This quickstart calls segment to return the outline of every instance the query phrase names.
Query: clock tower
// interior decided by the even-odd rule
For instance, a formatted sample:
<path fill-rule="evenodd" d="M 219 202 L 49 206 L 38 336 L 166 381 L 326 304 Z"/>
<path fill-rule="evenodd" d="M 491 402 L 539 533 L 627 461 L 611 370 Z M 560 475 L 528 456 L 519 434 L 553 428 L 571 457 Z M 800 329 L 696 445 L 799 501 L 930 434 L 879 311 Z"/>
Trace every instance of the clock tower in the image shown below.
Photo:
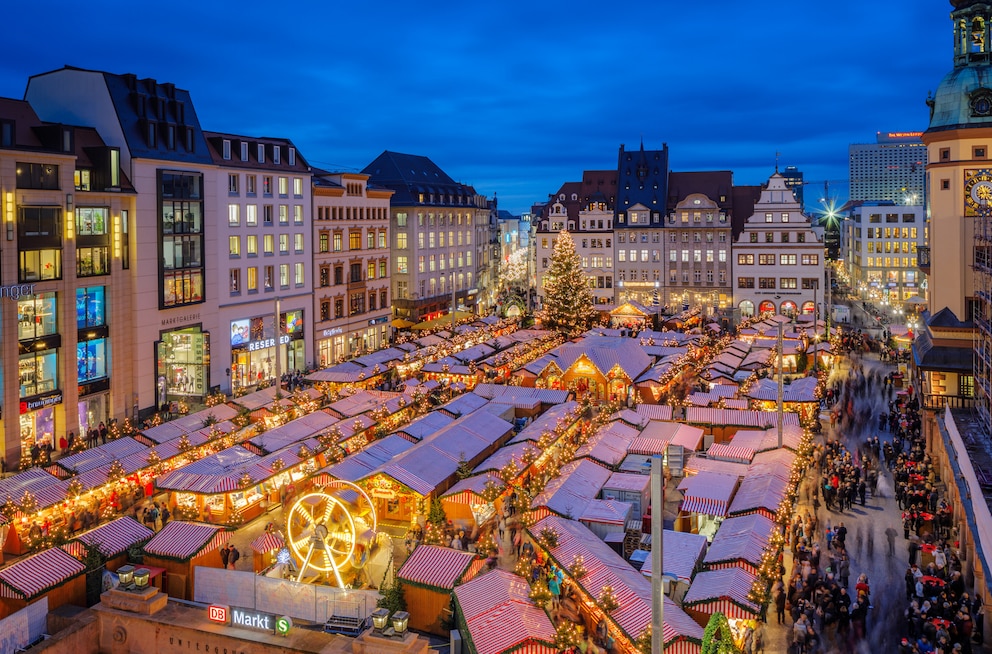
<path fill-rule="evenodd" d="M 929 248 L 920 253 L 920 266 L 928 275 L 928 310 L 924 315 L 925 323 L 913 345 L 920 392 L 934 404 L 955 403 L 970 405 L 974 403 L 987 431 L 990 427 L 989 404 L 992 364 L 982 353 L 992 353 L 992 334 L 989 329 L 989 300 L 992 294 L 992 183 L 992 1 L 952 0 L 953 68 L 927 100 L 931 119 L 922 140 L 928 149 L 926 172 Z"/>

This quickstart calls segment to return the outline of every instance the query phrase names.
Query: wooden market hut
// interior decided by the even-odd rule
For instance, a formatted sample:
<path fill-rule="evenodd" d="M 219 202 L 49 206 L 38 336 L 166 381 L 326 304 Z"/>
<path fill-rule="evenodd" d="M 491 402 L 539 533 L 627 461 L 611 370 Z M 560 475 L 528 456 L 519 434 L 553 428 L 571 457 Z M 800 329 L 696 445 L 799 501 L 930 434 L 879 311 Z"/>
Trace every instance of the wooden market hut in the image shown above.
<path fill-rule="evenodd" d="M 286 546 L 284 538 L 278 534 L 266 531 L 253 540 L 250 545 L 253 555 L 253 570 L 256 574 L 260 573 L 276 563 L 276 554 Z"/>
<path fill-rule="evenodd" d="M 609 312 L 611 327 L 616 328 L 636 329 L 653 328 L 655 319 L 658 314 L 657 307 L 648 307 L 638 302 L 631 300 L 627 300 Z"/>
<path fill-rule="evenodd" d="M 469 654 L 501 654 L 518 651 L 522 654 L 557 654 L 558 648 L 554 646 L 556 631 L 544 608 L 536 606 L 529 598 L 529 586 L 521 577 L 504 570 L 497 569 L 483 574 L 455 588 L 454 592 L 459 630 L 463 635 Z"/>
<path fill-rule="evenodd" d="M 484 496 L 489 489 L 500 494 L 508 487 L 502 478 L 494 472 L 489 471 L 462 479 L 440 497 L 447 517 L 455 526 L 463 529 L 468 533 L 472 533 L 475 528 L 483 524 L 495 515 L 494 503 L 487 501 Z"/>
<path fill-rule="evenodd" d="M 446 637 L 449 633 L 441 627 L 442 619 L 449 617 L 452 592 L 457 584 L 469 579 L 481 569 L 485 562 L 472 553 L 440 546 L 424 544 L 416 548 L 397 573 L 397 578 L 403 582 L 403 590 L 409 614 L 409 628 L 428 632 Z"/>
<path fill-rule="evenodd" d="M 407 523 L 420 513 L 422 502 L 445 492 L 458 481 L 457 473 L 462 462 L 473 467 L 504 445 L 513 433 L 513 425 L 487 411 L 479 410 L 458 419 L 391 459 L 359 481 L 371 497 L 380 520 Z"/>
<path fill-rule="evenodd" d="M 559 474 L 549 480 L 542 491 L 531 501 L 531 514 L 533 519 L 538 520 L 550 515 L 575 517 L 582 514 L 587 506 L 598 494 L 611 475 L 611 471 L 588 459 L 569 462 L 561 467 Z"/>
<path fill-rule="evenodd" d="M 155 532 L 144 525 L 138 523 L 133 517 L 124 516 L 82 534 L 62 547 L 76 558 L 82 559 L 85 552 L 85 545 L 96 546 L 106 559 L 105 567 L 109 571 L 114 572 L 128 561 L 128 550 L 132 547 L 143 545 L 154 536 Z"/>
<path fill-rule="evenodd" d="M 746 428 L 764 428 L 777 425 L 778 417 L 777 413 L 773 411 L 750 410 L 742 411 L 727 409 L 695 407 L 687 407 L 684 422 L 702 428 L 705 434 L 704 444 L 708 446 L 712 442 L 722 443 L 730 441 L 739 429 Z M 785 412 L 782 424 L 799 426 L 799 418 L 796 413 Z"/>
<path fill-rule="evenodd" d="M 760 607 L 747 598 L 757 577 L 746 570 L 738 568 L 732 568 L 701 572 L 696 575 L 683 599 L 683 609 L 700 625 L 705 627 L 713 613 L 722 612 L 731 622 L 731 627 L 736 620 L 757 620 L 760 615 Z"/>
<path fill-rule="evenodd" d="M 757 574 L 764 553 L 769 543 L 772 533 L 776 527 L 775 522 L 763 515 L 753 513 L 746 515 L 727 519 L 722 522 L 719 529 L 713 538 L 704 560 L 704 564 L 707 570 L 713 570 L 736 567 L 746 570 L 752 574 Z"/>
<path fill-rule="evenodd" d="M 758 513 L 772 520 L 776 518 L 777 511 L 787 496 L 792 485 L 789 480 L 780 476 L 767 472 L 751 474 L 744 477 L 728 510 L 728 516 L 733 517 Z"/>
<path fill-rule="evenodd" d="M 531 387 L 494 384 L 480 384 L 473 389 L 474 394 L 490 400 L 515 406 L 518 418 L 527 417 L 535 418 L 558 406 L 574 400 L 574 394 L 567 390 L 559 390 L 547 388 L 535 388 Z M 532 399 L 540 402 L 540 407 L 532 408 Z"/>
<path fill-rule="evenodd" d="M 0 620 L 47 596 L 49 611 L 66 604 L 86 606 L 86 583 L 85 568 L 81 562 L 71 556 L 60 548 L 51 548 L 0 569 Z"/>
<path fill-rule="evenodd" d="M 233 532 L 227 531 L 216 525 L 179 521 L 171 521 L 144 546 L 143 564 L 159 567 L 165 570 L 164 590 L 171 596 L 179 599 L 190 600 L 194 597 L 195 585 L 195 566 L 221 567 L 220 548 L 226 545 Z"/>
<path fill-rule="evenodd" d="M 611 635 L 617 639 L 618 651 L 635 651 L 634 642 L 651 623 L 652 590 L 650 581 L 638 572 L 608 545 L 599 539 L 581 523 L 556 516 L 547 516 L 528 529 L 529 536 L 564 573 L 578 594 L 572 599 L 564 600 L 558 614 L 580 623 L 589 631 L 593 631 L 601 620 L 606 619 Z M 703 629 L 669 598 L 665 596 L 663 635 L 665 651 L 674 654 L 699 654 Z M 595 604 L 606 586 L 612 587 L 619 605 L 618 609 L 606 616 Z M 577 579 L 570 575 L 570 567 L 577 556 L 582 556 L 587 573 Z M 557 544 L 546 547 L 542 543 L 540 535 L 545 528 L 557 534 Z"/>
<path fill-rule="evenodd" d="M 722 520 L 726 517 L 729 505 L 736 493 L 739 481 L 739 476 L 708 472 L 702 472 L 686 478 L 677 487 L 682 492 L 683 498 L 679 505 L 679 511 L 675 526 L 677 531 L 683 531 L 711 536 L 716 533 Z"/>
<path fill-rule="evenodd" d="M 801 424 L 809 426 L 818 419 L 820 408 L 820 399 L 817 392 L 818 380 L 814 377 L 803 377 L 784 385 L 783 394 L 783 407 L 785 411 L 799 414 Z M 772 412 L 777 409 L 778 389 L 777 383 L 773 380 L 767 378 L 758 380 L 751 386 L 746 395 L 752 402 L 756 409 Z"/>
<path fill-rule="evenodd" d="M 39 510 L 61 503 L 65 498 L 65 493 L 69 483 L 68 480 L 62 480 L 42 468 L 32 467 L 13 476 L 0 480 L 0 506 L 8 500 L 18 504 L 27 492 L 34 498 Z M 8 554 L 19 555 L 29 552 L 33 548 L 29 534 L 35 523 L 41 524 L 37 512 L 29 516 L 21 513 L 19 509 L 14 509 L 5 518 L 11 523 L 6 539 L 3 544 L 3 551 Z"/>

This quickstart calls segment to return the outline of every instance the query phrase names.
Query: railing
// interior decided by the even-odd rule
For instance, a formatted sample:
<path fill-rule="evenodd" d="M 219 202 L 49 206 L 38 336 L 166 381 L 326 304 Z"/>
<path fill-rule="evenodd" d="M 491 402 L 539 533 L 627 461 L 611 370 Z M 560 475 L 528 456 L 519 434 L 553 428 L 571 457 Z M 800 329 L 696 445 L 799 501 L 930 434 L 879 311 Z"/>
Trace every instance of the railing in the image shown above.
<path fill-rule="evenodd" d="M 975 407 L 975 398 L 971 396 L 931 394 L 925 394 L 923 397 L 923 409 L 940 410 L 949 407 L 953 409 L 970 409 Z"/>

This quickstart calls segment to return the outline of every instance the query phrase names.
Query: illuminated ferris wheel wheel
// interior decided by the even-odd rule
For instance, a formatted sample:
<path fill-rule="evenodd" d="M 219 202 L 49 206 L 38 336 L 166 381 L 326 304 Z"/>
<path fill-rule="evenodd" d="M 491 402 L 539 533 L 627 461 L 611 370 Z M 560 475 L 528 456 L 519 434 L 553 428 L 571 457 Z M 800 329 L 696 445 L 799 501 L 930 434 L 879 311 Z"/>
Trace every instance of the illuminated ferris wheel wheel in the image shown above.
<path fill-rule="evenodd" d="M 293 505 L 288 514 L 286 527 L 289 547 L 300 565 L 297 581 L 302 581 L 310 571 L 312 577 L 333 576 L 339 587 L 345 586 L 341 571 L 362 568 L 368 559 L 370 549 L 375 539 L 376 519 L 374 507 L 368 495 L 358 485 L 336 479 L 320 490 L 303 495 Z"/>

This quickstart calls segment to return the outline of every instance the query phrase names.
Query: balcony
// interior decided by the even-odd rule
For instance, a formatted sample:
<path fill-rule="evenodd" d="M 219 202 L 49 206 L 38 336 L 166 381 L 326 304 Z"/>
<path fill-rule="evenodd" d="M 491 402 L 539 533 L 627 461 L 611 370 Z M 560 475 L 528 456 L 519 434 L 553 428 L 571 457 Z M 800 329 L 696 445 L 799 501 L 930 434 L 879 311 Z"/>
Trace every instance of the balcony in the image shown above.
<path fill-rule="evenodd" d="M 917 249 L 917 266 L 924 274 L 929 275 L 930 273 L 930 246 L 919 246 Z"/>
<path fill-rule="evenodd" d="M 972 409 L 975 405 L 975 398 L 971 396 L 928 394 L 923 395 L 923 408 L 933 410 L 942 410 L 947 407 L 954 409 Z"/>

